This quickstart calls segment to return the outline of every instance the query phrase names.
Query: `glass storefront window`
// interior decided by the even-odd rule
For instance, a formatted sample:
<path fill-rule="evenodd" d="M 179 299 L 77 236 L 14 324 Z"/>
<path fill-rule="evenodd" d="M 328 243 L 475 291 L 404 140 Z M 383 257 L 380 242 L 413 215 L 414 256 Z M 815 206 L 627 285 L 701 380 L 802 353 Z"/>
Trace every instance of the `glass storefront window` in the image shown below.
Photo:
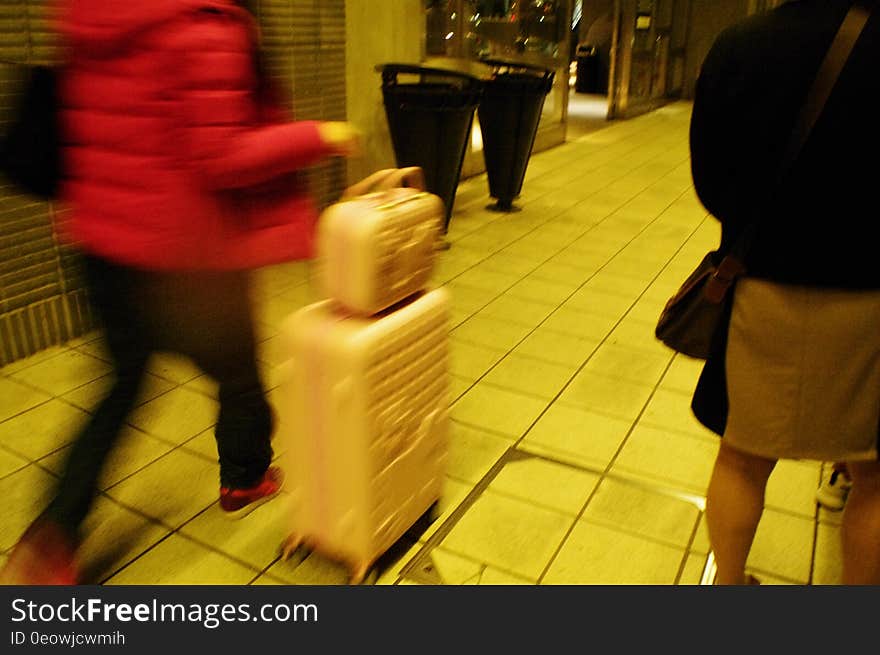
<path fill-rule="evenodd" d="M 425 0 L 426 59 L 432 66 L 442 62 L 467 71 L 470 65 L 477 66 L 467 72 L 475 72 L 480 65 L 474 63 L 483 59 L 500 60 L 543 67 L 555 72 L 554 84 L 543 105 L 538 142 L 542 131 L 548 132 L 546 141 L 560 143 L 564 140 L 564 125 L 568 95 L 569 42 L 574 0 Z M 478 120 L 475 120 L 468 156 L 479 153 L 482 147 Z M 470 169 L 466 158 L 465 171 Z"/>

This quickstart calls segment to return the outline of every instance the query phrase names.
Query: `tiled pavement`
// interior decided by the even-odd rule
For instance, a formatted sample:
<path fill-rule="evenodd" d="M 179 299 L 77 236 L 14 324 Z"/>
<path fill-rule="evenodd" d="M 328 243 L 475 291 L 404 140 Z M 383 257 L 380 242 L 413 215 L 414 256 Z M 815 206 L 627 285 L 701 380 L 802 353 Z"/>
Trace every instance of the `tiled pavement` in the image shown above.
<path fill-rule="evenodd" d="M 698 584 L 707 582 L 712 565 L 703 517 L 704 495 L 718 441 L 690 416 L 689 401 L 700 363 L 675 355 L 653 339 L 653 324 L 665 299 L 718 237 L 717 224 L 698 203 L 691 185 L 687 141 L 690 104 L 677 103 L 629 121 L 617 122 L 532 157 L 517 213 L 492 213 L 484 175 L 461 183 L 449 232 L 452 248 L 441 254 L 434 280 L 449 287 L 453 299 L 452 358 L 453 386 L 451 459 L 439 519 L 395 548 L 386 559 L 380 584 Z M 339 584 L 347 579 L 342 567 L 315 554 L 300 562 L 279 560 L 278 548 L 286 532 L 285 498 L 267 504 L 239 523 L 226 520 L 218 509 L 216 452 L 211 432 L 217 407 L 212 382 L 186 361 L 164 355 L 152 362 L 149 383 L 103 478 L 102 493 L 88 519 L 82 554 L 86 581 L 105 584 Z M 0 492 L 5 508 L 0 533 L 2 559 L 41 506 L 72 435 L 106 387 L 110 370 L 97 333 L 0 369 Z M 839 574 L 839 514 L 818 510 L 812 500 L 822 466 L 815 462 L 782 462 L 771 478 L 762 521 L 748 566 L 768 584 L 836 584 Z M 292 264 L 259 271 L 260 359 L 275 403 L 279 403 L 277 326 L 288 313 L 314 299 L 307 265 Z"/>

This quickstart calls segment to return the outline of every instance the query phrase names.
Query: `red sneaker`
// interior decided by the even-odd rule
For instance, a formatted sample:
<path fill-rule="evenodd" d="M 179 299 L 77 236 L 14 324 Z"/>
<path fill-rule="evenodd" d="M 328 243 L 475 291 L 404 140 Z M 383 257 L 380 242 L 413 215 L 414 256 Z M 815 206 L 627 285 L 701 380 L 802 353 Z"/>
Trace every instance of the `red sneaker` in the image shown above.
<path fill-rule="evenodd" d="M 6 563 L 0 571 L 0 584 L 9 585 L 77 585 L 79 576 L 75 560 L 75 546 L 73 541 L 56 523 L 43 519 L 37 519 L 25 532 L 14 547 Z"/>
<path fill-rule="evenodd" d="M 266 471 L 260 481 L 252 487 L 240 489 L 225 487 L 220 488 L 220 505 L 228 518 L 239 519 L 245 516 L 255 509 L 275 496 L 281 490 L 284 480 L 284 474 L 282 468 L 275 466 L 270 466 Z"/>

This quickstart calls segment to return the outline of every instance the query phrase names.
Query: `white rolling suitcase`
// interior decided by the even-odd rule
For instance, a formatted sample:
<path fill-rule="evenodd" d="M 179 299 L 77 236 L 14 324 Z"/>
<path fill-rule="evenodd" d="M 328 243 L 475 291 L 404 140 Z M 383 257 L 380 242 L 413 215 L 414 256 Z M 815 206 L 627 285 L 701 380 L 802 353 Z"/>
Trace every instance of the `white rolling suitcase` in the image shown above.
<path fill-rule="evenodd" d="M 444 211 L 443 202 L 435 195 L 418 190 L 422 180 L 420 168 L 381 170 L 362 182 L 349 188 L 341 201 L 330 206 L 322 213 L 317 225 L 318 277 L 325 297 L 334 299 L 354 312 L 369 315 L 379 312 L 423 289 L 428 282 L 434 263 L 434 254 L 440 242 Z M 374 188 L 385 189 L 375 192 L 359 193 Z M 408 187 L 398 186 L 408 182 Z"/>
<path fill-rule="evenodd" d="M 284 402 L 279 405 L 279 436 L 285 441 L 287 461 L 287 485 L 292 497 L 291 535 L 284 547 L 286 557 L 300 546 L 347 564 L 354 584 L 360 583 L 377 559 L 440 498 L 447 457 L 449 387 L 448 358 L 449 296 L 443 288 L 421 293 L 390 311 L 371 316 L 353 315 L 332 300 L 306 306 L 288 318 L 281 329 L 282 346 L 289 355 L 282 386 Z"/>

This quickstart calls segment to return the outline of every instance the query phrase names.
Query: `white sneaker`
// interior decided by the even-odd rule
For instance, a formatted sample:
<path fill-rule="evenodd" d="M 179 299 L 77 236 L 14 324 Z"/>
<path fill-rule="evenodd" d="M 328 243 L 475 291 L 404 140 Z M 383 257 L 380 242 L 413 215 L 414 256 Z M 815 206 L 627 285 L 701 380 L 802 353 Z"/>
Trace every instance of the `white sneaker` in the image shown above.
<path fill-rule="evenodd" d="M 838 470 L 833 470 L 828 478 L 824 479 L 816 494 L 816 502 L 821 506 L 827 509 L 837 511 L 841 510 L 845 505 L 848 494 L 852 486 L 851 480 L 847 478 L 845 472 Z"/>

